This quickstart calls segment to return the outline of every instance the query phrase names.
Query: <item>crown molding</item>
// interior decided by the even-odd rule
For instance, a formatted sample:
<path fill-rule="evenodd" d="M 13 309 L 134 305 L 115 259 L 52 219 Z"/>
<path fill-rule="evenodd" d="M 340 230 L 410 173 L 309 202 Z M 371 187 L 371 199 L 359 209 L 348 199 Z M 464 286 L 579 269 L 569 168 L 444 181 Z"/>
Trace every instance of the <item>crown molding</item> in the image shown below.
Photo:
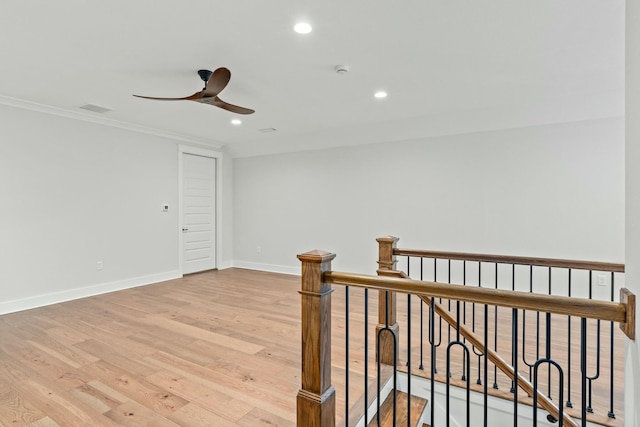
<path fill-rule="evenodd" d="M 0 105 L 41 113 L 111 127 L 117 128 L 134 132 L 156 136 L 186 143 L 202 145 L 220 150 L 225 144 L 217 141 L 212 141 L 148 127 L 127 122 L 112 119 L 78 111 L 72 111 L 47 105 L 1 95 L 0 96 Z"/>

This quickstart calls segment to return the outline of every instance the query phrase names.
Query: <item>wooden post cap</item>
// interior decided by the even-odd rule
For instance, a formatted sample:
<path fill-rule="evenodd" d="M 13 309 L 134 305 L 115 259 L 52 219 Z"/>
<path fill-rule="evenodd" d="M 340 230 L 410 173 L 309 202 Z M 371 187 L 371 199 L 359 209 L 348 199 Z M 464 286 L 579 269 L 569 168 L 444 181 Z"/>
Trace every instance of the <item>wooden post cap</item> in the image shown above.
<path fill-rule="evenodd" d="M 398 239 L 400 238 L 388 235 L 387 236 L 383 236 L 376 239 L 377 242 L 380 243 L 394 243 L 400 240 Z"/>
<path fill-rule="evenodd" d="M 335 254 L 321 250 L 313 250 L 302 254 L 298 254 L 297 257 L 300 261 L 305 262 L 320 263 L 327 262 L 333 260 L 336 256 Z"/>

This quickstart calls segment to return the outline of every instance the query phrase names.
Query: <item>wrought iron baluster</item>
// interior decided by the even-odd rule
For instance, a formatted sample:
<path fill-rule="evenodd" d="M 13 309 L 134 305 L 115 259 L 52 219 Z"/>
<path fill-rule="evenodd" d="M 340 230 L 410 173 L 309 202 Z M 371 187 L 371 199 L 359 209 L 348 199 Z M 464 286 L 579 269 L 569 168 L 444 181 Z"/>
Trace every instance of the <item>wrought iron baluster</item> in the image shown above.
<path fill-rule="evenodd" d="M 463 358 L 463 369 L 465 373 L 464 377 L 470 378 L 470 357 L 469 350 L 466 344 L 459 339 L 448 344 L 446 354 L 446 359 L 447 371 L 450 371 L 451 367 L 451 348 L 454 346 L 460 346 L 463 350 L 463 355 L 467 356 Z M 451 405 L 450 398 L 450 378 L 447 376 L 446 385 L 446 413 L 447 427 L 450 427 L 451 423 L 450 409 Z M 466 379 L 466 425 L 467 427 L 471 426 L 470 419 L 470 381 Z M 458 336 L 459 338 L 459 323 L 458 326 Z"/>
<path fill-rule="evenodd" d="M 522 348 L 522 356 L 523 362 L 529 369 L 529 379 L 531 382 L 532 376 L 532 369 L 536 361 L 529 362 L 527 359 L 526 341 L 527 337 L 526 332 L 526 310 L 523 310 L 522 316 L 523 320 Z M 537 319 L 536 346 L 536 356 L 535 360 L 539 360 L 539 313 L 536 311 Z M 533 265 L 530 265 L 529 280 L 529 292 L 533 294 Z"/>
<path fill-rule="evenodd" d="M 396 427 L 397 405 L 397 382 L 398 344 L 397 335 L 393 329 L 389 325 L 390 310 L 389 303 L 389 297 L 390 291 L 385 291 L 385 326 L 379 329 L 377 335 L 377 407 L 376 419 L 379 426 L 381 425 L 380 418 L 381 396 L 381 361 L 379 356 L 381 353 L 381 341 L 382 334 L 386 332 L 391 333 L 393 345 L 393 401 L 393 426 Z"/>
<path fill-rule="evenodd" d="M 552 321 L 550 313 L 546 313 L 546 347 L 545 351 L 547 359 L 551 360 L 551 323 Z M 552 399 L 551 392 L 551 364 L 547 364 L 548 368 L 548 390 L 547 396 Z M 552 293 L 552 270 L 550 266 L 548 269 L 548 294 L 551 295 Z M 558 402 L 562 402 L 561 398 Z"/>
<path fill-rule="evenodd" d="M 369 421 L 368 412 L 369 401 L 368 390 L 368 378 L 369 356 L 369 341 L 368 337 L 369 331 L 368 332 L 369 316 L 368 297 L 368 293 L 369 289 L 365 287 L 364 292 L 364 415 L 365 425 L 368 425 Z"/>
<path fill-rule="evenodd" d="M 448 259 L 448 279 L 447 283 L 451 283 L 451 259 Z M 447 342 L 451 342 L 451 326 L 452 325 L 448 324 L 448 338 Z M 451 311 L 451 301 L 449 298 L 448 303 L 448 310 Z"/>
<path fill-rule="evenodd" d="M 581 415 L 582 427 L 586 427 L 587 425 L 587 352 L 587 318 L 581 318 L 581 335 L 580 354 L 581 376 L 581 388 L 582 392 L 581 397 Z"/>
<path fill-rule="evenodd" d="M 473 353 L 477 356 L 478 368 L 478 374 L 476 382 L 477 385 L 482 385 L 482 381 L 481 376 L 482 375 L 481 368 L 481 359 L 484 354 L 476 351 L 476 347 L 472 346 Z M 476 333 L 475 332 L 476 321 L 475 317 L 475 308 L 476 304 L 472 302 L 472 332 Z M 478 261 L 478 287 L 481 287 L 481 269 L 482 263 Z M 485 329 L 487 326 L 487 318 L 485 312 Z M 487 342 L 485 342 L 485 350 L 487 347 Z"/>
<path fill-rule="evenodd" d="M 483 354 L 484 354 L 484 377 L 483 386 L 484 404 L 483 419 L 484 423 L 484 427 L 488 427 L 488 351 L 487 351 L 489 343 L 488 340 L 488 305 L 484 304 L 484 346 L 485 350 Z"/>
<path fill-rule="evenodd" d="M 494 305 L 494 350 L 497 354 L 498 350 L 498 307 Z M 494 363 L 494 379 L 493 388 L 498 390 L 497 375 L 497 367 Z M 498 263 L 495 263 L 495 289 L 498 289 Z M 488 348 L 486 345 L 484 349 Z M 484 315 L 487 316 L 487 314 Z"/>
<path fill-rule="evenodd" d="M 424 370 L 423 346 L 424 345 L 423 338 L 423 326 L 424 322 L 423 318 L 424 302 L 421 298 L 420 301 L 420 362 L 419 369 Z M 423 275 L 424 270 L 423 265 L 423 259 L 424 258 L 420 257 L 420 279 L 422 282 L 424 276 Z"/>
<path fill-rule="evenodd" d="M 407 344 L 408 348 L 407 369 L 408 374 L 407 379 L 407 420 L 408 426 L 406 427 L 411 427 L 410 422 L 411 424 L 411 381 L 412 377 L 411 364 L 411 294 L 407 294 Z"/>
<path fill-rule="evenodd" d="M 437 349 L 442 343 L 442 319 L 443 318 L 439 317 L 439 322 L 438 329 L 439 333 L 438 338 L 438 343 L 435 342 L 435 324 L 429 329 L 429 343 Z M 437 362 L 436 357 L 437 353 L 434 353 L 431 362 L 433 365 L 436 373 L 438 372 L 437 367 Z M 434 282 L 437 282 L 437 259 L 434 258 Z M 435 322 L 435 318 L 432 320 Z"/>
<path fill-rule="evenodd" d="M 573 405 L 571 401 L 571 374 L 572 372 L 571 367 L 572 351 L 571 347 L 572 327 L 572 317 L 568 315 L 567 338 L 568 342 L 567 351 L 567 360 L 568 365 L 567 374 L 568 378 L 567 385 L 568 389 L 566 406 L 569 408 L 573 408 Z M 572 270 L 568 268 L 568 296 L 571 297 L 572 295 Z"/>
<path fill-rule="evenodd" d="M 517 357 L 517 346 L 518 344 L 517 339 L 512 338 L 512 364 L 514 366 L 514 370 L 516 370 L 517 362 L 516 355 Z M 512 268 L 512 291 L 515 291 L 515 264 L 511 264 Z M 517 376 L 515 376 L 511 383 L 511 387 L 510 392 L 515 394 Z M 513 311 L 512 314 L 512 337 L 514 336 L 513 325 Z M 516 320 L 517 318 L 517 311 L 516 313 Z M 514 348 L 513 346 L 515 346 L 515 350 Z M 517 335 L 517 329 L 516 332 Z M 517 328 L 517 323 L 516 326 Z"/>
<path fill-rule="evenodd" d="M 614 322 L 610 322 L 610 407 L 608 413 L 608 417 L 613 419 L 617 418 L 614 411 Z M 610 300 L 613 302 L 615 298 L 614 295 L 614 285 L 615 281 L 614 272 L 611 272 L 610 295 Z"/>
<path fill-rule="evenodd" d="M 514 373 L 513 382 L 514 386 L 512 386 L 513 390 L 514 398 L 514 407 L 513 411 L 514 415 L 514 427 L 518 425 L 518 388 L 517 384 L 518 380 L 518 310 L 514 308 L 512 310 L 512 356 Z"/>
<path fill-rule="evenodd" d="M 593 381 L 598 379 L 600 376 L 601 352 L 601 321 L 598 319 L 596 323 L 597 330 L 596 335 L 596 370 L 595 374 L 591 375 L 587 375 L 588 385 L 588 401 L 587 412 L 593 413 L 592 400 L 592 395 Z M 589 269 L 589 300 L 593 299 L 593 279 L 593 271 Z"/>
<path fill-rule="evenodd" d="M 435 427 L 435 363 L 435 359 L 436 347 L 430 342 L 431 356 L 431 371 L 430 382 L 431 414 L 431 423 L 433 427 Z M 435 331 L 433 330 L 435 323 L 435 298 L 431 298 L 431 303 L 429 309 L 429 317 L 430 319 L 429 326 L 432 333 L 435 334 Z M 448 378 L 451 375 L 447 375 Z"/>
<path fill-rule="evenodd" d="M 541 364 L 547 364 L 550 370 L 552 365 L 557 369 L 559 377 L 559 401 L 563 402 L 564 374 L 562 368 L 558 363 L 548 358 L 544 358 L 538 360 L 534 365 L 533 372 L 534 376 L 533 385 L 533 426 L 538 426 L 537 420 L 538 408 L 537 404 L 538 402 L 538 372 Z M 547 417 L 547 421 L 554 423 L 557 421 L 559 423 L 559 427 L 563 427 L 564 417 L 564 409 L 562 405 L 558 405 L 559 409 L 558 419 L 556 420 L 550 413 Z M 551 377 L 549 373 L 549 384 L 551 381 Z"/>
<path fill-rule="evenodd" d="M 349 286 L 345 286 L 345 423 L 348 424 L 349 414 L 349 350 Z"/>
<path fill-rule="evenodd" d="M 467 286 L 466 285 L 466 261 L 467 260 L 463 261 L 463 285 Z M 466 324 L 466 302 L 463 302 L 463 323 Z M 456 329 L 456 341 L 459 340 L 459 325 Z M 464 360 L 468 353 L 464 352 L 463 353 L 463 365 L 467 363 L 468 361 Z M 463 369 L 461 380 L 466 381 L 467 377 L 465 376 L 465 372 Z M 447 371 L 450 372 L 449 368 Z M 458 306 L 458 310 L 459 312 L 459 308 Z"/>

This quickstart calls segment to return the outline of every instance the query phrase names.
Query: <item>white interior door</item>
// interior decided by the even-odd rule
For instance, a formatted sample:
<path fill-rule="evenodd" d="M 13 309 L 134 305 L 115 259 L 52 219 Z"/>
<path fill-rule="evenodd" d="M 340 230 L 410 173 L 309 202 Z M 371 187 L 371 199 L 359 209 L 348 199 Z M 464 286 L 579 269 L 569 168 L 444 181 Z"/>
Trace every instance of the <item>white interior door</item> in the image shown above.
<path fill-rule="evenodd" d="M 182 210 L 183 274 L 187 274 L 216 268 L 216 208 L 215 204 L 216 198 L 216 158 L 183 153 L 182 157 L 183 167 Z"/>

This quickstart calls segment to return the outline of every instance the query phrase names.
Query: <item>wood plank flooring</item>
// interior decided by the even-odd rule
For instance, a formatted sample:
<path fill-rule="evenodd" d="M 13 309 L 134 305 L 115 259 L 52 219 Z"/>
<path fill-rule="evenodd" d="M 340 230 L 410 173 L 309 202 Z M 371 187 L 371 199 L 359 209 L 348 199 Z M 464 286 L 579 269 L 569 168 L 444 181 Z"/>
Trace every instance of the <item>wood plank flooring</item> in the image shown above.
<path fill-rule="evenodd" d="M 0 316 L 0 426 L 213 426 L 295 426 L 295 397 L 300 386 L 300 277 L 237 269 L 192 274 L 181 279 Z M 346 416 L 346 406 L 362 405 L 366 365 L 369 389 L 376 382 L 374 326 L 369 326 L 369 356 L 366 364 L 363 351 L 364 306 L 362 292 L 350 291 L 349 350 L 349 395 L 347 404 L 345 369 L 346 358 L 345 289 L 339 286 L 333 294 L 332 364 L 338 423 Z M 377 313 L 377 292 L 369 292 L 369 325 L 375 325 Z M 417 338 L 412 345 L 412 353 L 418 353 Z M 402 323 L 403 309 L 400 304 L 398 316 Z M 415 325 L 412 335 L 420 333 Z"/>
<path fill-rule="evenodd" d="M 300 305 L 298 277 L 239 270 L 224 270 L 192 275 L 181 279 L 7 315 L 0 316 L 0 426 L 19 426 L 295 426 L 295 398 L 300 385 Z"/>

